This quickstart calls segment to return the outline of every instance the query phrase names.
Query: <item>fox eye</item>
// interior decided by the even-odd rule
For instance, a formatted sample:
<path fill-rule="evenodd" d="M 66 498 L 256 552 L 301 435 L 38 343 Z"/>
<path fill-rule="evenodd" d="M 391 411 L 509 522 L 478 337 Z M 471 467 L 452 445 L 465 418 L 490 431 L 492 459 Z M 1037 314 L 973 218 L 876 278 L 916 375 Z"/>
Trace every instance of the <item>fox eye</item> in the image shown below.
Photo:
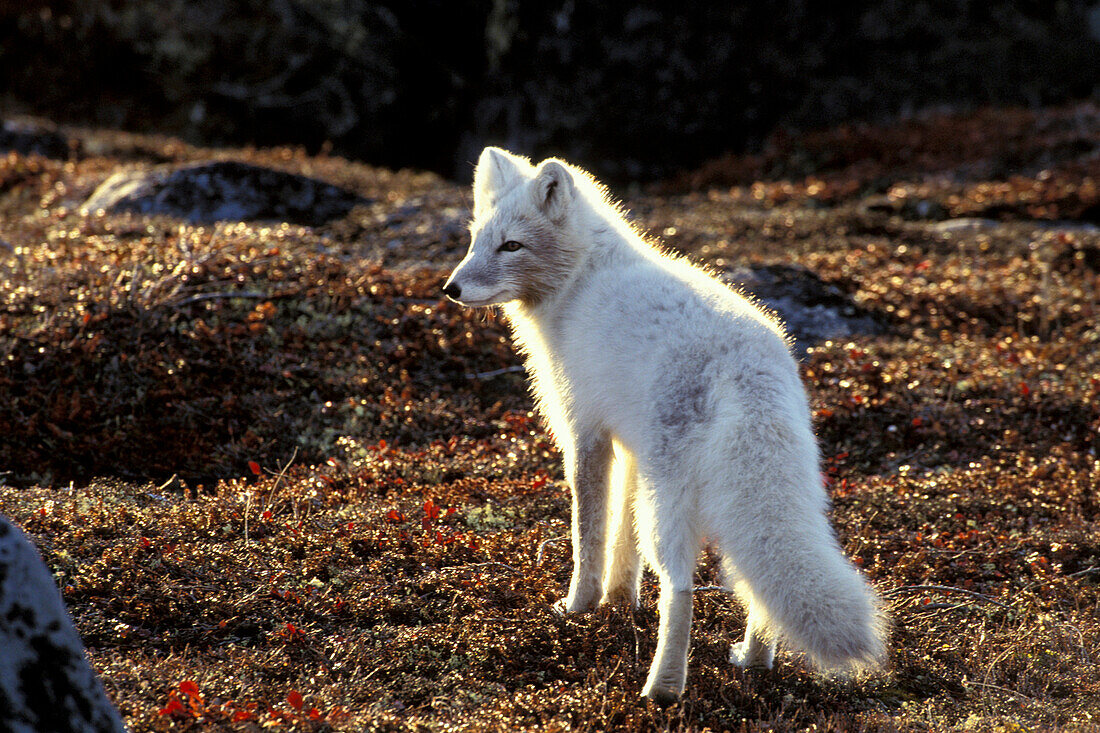
<path fill-rule="evenodd" d="M 506 252 L 514 252 L 522 248 L 523 244 L 514 240 L 510 240 L 505 242 L 499 247 L 499 251 Z"/>

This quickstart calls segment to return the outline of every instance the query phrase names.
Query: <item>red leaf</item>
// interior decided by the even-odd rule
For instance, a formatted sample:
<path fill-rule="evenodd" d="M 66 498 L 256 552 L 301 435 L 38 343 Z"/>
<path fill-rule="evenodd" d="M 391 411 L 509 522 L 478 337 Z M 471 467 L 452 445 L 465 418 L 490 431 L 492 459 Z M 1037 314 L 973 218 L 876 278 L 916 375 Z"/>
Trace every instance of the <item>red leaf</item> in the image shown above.
<path fill-rule="evenodd" d="M 232 722 L 240 722 L 250 720 L 254 717 L 249 711 L 243 710 L 237 710 L 232 717 Z"/>
<path fill-rule="evenodd" d="M 547 484 L 548 478 L 545 476 L 538 476 L 535 480 L 532 485 L 532 489 L 536 490 L 540 489 Z"/>
<path fill-rule="evenodd" d="M 163 708 L 158 710 L 158 714 L 163 716 L 177 714 L 186 714 L 186 709 L 173 692 L 170 693 L 167 705 Z"/>
<path fill-rule="evenodd" d="M 1031 390 L 1027 383 L 1021 382 L 1019 386 L 1019 390 L 1021 394 L 1025 397 L 1029 395 Z"/>
<path fill-rule="evenodd" d="M 183 680 L 179 686 L 180 692 L 193 697 L 198 697 L 200 693 L 199 689 L 194 681 L 188 680 Z"/>
<path fill-rule="evenodd" d="M 428 518 L 432 520 L 438 519 L 440 515 L 440 509 L 430 497 L 423 506 L 424 511 Z"/>
<path fill-rule="evenodd" d="M 261 468 L 259 464 L 255 461 L 249 461 L 248 466 L 252 473 L 258 476 L 261 474 Z"/>
<path fill-rule="evenodd" d="M 316 707 L 312 707 L 308 713 L 310 719 L 315 720 L 320 720 L 324 717 Z"/>
<path fill-rule="evenodd" d="M 296 690 L 291 689 L 288 694 L 287 699 L 288 703 L 296 710 L 301 710 L 303 703 L 303 696 Z"/>
<path fill-rule="evenodd" d="M 404 521 L 404 517 L 403 514 L 394 509 L 392 509 L 387 512 L 386 517 L 387 520 L 394 523 L 398 523 Z"/>
<path fill-rule="evenodd" d="M 269 510 L 265 510 L 262 514 L 262 518 L 266 521 L 270 521 L 272 518 L 272 512 Z"/>

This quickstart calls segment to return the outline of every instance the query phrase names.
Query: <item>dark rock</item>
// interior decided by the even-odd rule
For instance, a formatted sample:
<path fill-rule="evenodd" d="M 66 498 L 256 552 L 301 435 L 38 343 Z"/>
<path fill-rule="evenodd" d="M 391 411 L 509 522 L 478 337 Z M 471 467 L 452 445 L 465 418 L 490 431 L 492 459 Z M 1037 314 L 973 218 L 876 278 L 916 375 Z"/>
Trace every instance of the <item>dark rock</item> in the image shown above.
<path fill-rule="evenodd" d="M 880 319 L 854 302 L 850 296 L 834 284 L 827 283 L 807 268 L 795 265 L 771 265 L 731 270 L 723 274 L 724 279 L 754 297 L 756 301 L 775 312 L 782 320 L 795 340 L 795 353 L 800 356 L 812 344 L 830 339 L 844 338 L 864 334 L 880 334 L 886 330 Z"/>
<path fill-rule="evenodd" d="M 368 202 L 354 193 L 313 178 L 234 161 L 214 161 L 180 167 L 160 167 L 145 171 L 120 171 L 104 181 L 84 204 L 83 209 L 87 213 L 128 211 L 141 214 L 174 216 L 195 223 L 209 223 L 219 221 L 270 220 L 315 226 L 346 215 L 353 206 Z"/>
<path fill-rule="evenodd" d="M 0 126 L 0 153 L 13 151 L 22 155 L 36 155 L 56 159 L 67 159 L 73 151 L 70 141 L 51 124 L 43 121 L 19 120 L 5 120 Z"/>
<path fill-rule="evenodd" d="M 125 731 L 125 727 L 88 661 L 79 635 L 73 626 L 51 574 L 34 547 L 19 529 L 0 516 L 0 730 L 27 733 L 46 731 L 97 732 Z"/>

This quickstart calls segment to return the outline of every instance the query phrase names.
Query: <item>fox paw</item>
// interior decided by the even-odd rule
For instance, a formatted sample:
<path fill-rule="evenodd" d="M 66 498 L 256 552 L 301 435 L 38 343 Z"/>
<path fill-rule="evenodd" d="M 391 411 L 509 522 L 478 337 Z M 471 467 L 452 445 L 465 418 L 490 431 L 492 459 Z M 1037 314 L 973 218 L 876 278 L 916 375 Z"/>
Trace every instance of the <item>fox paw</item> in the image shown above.
<path fill-rule="evenodd" d="M 666 706 L 677 702 L 681 697 L 683 690 L 683 684 L 667 683 L 663 683 L 648 681 L 642 692 L 642 696 L 651 700 L 661 706 Z"/>
<path fill-rule="evenodd" d="M 637 589 L 632 587 L 619 587 L 615 588 L 605 589 L 600 601 L 600 605 L 623 607 L 636 610 L 639 606 L 639 602 Z"/>
<path fill-rule="evenodd" d="M 744 670 L 755 669 L 763 669 L 770 670 L 773 666 L 774 651 L 769 646 L 757 645 L 754 650 L 747 642 L 743 641 L 731 645 L 730 649 L 729 660 L 732 664 Z"/>
<path fill-rule="evenodd" d="M 596 604 L 592 601 L 581 601 L 572 597 L 566 597 L 558 600 L 552 605 L 552 609 L 557 615 L 562 616 L 571 614 L 582 613 L 593 610 Z"/>

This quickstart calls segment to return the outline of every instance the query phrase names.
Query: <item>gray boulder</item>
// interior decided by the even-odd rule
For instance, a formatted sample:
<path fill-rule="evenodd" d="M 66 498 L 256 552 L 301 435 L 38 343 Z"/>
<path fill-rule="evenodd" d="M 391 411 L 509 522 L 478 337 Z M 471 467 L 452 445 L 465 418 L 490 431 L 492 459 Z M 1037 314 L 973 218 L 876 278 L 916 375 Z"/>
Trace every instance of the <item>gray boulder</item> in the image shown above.
<path fill-rule="evenodd" d="M 68 159 L 73 151 L 69 139 L 60 133 L 54 125 L 44 121 L 24 119 L 14 120 L 10 119 L 0 122 L 0 153 L 13 151 L 22 155 L 36 155 L 56 159 Z"/>
<path fill-rule="evenodd" d="M 43 733 L 47 731 L 102 733 L 125 731 L 125 727 L 87 659 L 80 637 L 72 623 L 50 572 L 33 545 L 22 532 L 0 516 L 0 730 L 15 733 Z"/>
<path fill-rule="evenodd" d="M 236 161 L 214 161 L 182 166 L 165 166 L 143 171 L 121 171 L 111 176 L 94 191 L 81 209 L 86 213 L 127 211 L 141 214 L 173 216 L 194 223 L 211 223 L 219 221 L 270 220 L 315 226 L 346 215 L 352 207 L 366 201 L 356 194 L 317 179 Z"/>
<path fill-rule="evenodd" d="M 730 270 L 722 275 L 727 282 L 754 296 L 759 303 L 772 310 L 780 317 L 795 340 L 795 351 L 798 356 L 803 355 L 806 348 L 818 342 L 864 334 L 879 334 L 886 330 L 880 319 L 854 302 L 850 296 L 834 284 L 827 283 L 809 269 L 796 265 L 770 265 Z"/>

